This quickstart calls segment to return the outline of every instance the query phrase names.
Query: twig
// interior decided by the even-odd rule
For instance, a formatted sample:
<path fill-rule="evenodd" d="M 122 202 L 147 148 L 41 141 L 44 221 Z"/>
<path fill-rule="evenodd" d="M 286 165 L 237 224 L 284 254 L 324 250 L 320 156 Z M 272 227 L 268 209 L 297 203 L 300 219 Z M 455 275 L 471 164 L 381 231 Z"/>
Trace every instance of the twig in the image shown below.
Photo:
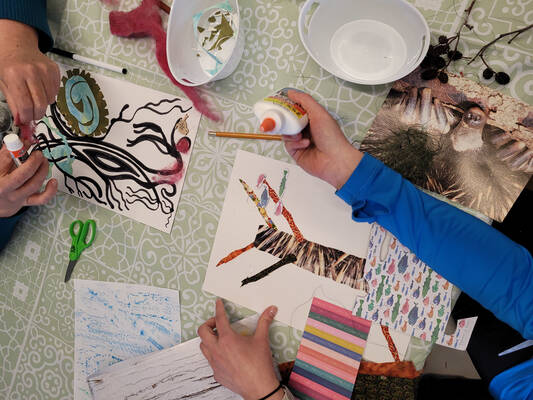
<path fill-rule="evenodd" d="M 448 61 L 446 65 L 444 66 L 443 70 L 446 70 L 447 68 L 453 60 L 457 50 L 461 34 L 461 32 L 462 28 L 468 25 L 468 19 L 474 6 L 476 2 L 476 0 L 472 0 L 471 4 L 469 6 L 465 11 L 465 17 L 462 24 L 459 28 L 457 33 L 454 38 L 455 40 L 455 44 L 453 52 L 451 57 L 448 57 Z"/>
<path fill-rule="evenodd" d="M 482 56 L 487 49 L 487 48 L 504 37 L 511 35 L 514 35 L 508 42 L 509 45 L 517 36 L 533 27 L 533 23 L 529 25 L 520 29 L 502 34 L 501 34 L 490 42 L 485 45 L 482 47 L 480 49 L 476 54 L 467 64 L 468 65 L 472 63 L 477 57 L 481 57 L 486 66 L 487 65 L 486 63 L 481 56 Z"/>

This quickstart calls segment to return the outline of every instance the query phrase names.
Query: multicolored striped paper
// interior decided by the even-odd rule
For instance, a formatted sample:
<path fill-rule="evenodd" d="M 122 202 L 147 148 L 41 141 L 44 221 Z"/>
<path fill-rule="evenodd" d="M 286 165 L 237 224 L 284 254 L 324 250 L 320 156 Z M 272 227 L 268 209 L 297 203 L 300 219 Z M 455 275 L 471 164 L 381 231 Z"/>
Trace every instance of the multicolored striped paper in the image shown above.
<path fill-rule="evenodd" d="M 289 381 L 289 387 L 298 398 L 304 400 L 312 399 L 319 400 L 343 400 L 351 398 L 361 359 L 371 325 L 370 321 L 352 315 L 351 311 L 314 297 L 294 366 Z"/>

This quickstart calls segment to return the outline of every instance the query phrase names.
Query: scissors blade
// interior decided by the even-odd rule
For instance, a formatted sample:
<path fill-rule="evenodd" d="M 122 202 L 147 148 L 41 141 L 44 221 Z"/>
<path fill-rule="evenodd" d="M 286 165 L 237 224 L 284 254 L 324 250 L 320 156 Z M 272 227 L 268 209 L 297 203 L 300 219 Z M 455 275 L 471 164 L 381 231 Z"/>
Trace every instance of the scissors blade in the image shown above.
<path fill-rule="evenodd" d="M 502 356 L 508 354 L 524 349 L 528 347 L 533 346 L 533 340 L 527 340 L 523 342 L 504 351 L 498 354 L 498 356 Z"/>
<path fill-rule="evenodd" d="M 77 260 L 71 260 L 68 265 L 66 273 L 64 282 L 67 283 L 70 279 L 75 266 L 77 262 Z"/>

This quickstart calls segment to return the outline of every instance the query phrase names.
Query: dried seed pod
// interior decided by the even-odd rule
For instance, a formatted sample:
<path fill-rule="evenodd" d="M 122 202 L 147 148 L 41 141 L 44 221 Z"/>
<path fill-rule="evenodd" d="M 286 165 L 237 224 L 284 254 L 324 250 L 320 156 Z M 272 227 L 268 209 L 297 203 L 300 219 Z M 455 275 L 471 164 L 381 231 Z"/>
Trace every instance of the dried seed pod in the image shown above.
<path fill-rule="evenodd" d="M 483 72 L 483 78 L 488 80 L 489 79 L 493 77 L 494 73 L 494 71 L 490 68 L 486 68 Z"/>
<path fill-rule="evenodd" d="M 443 68 L 446 64 L 446 62 L 444 58 L 442 57 L 436 57 L 434 66 L 438 69 L 439 69 Z"/>
<path fill-rule="evenodd" d="M 496 72 L 495 78 L 496 82 L 502 85 L 504 85 L 510 82 L 510 77 L 507 73 L 503 72 L 498 72 L 497 74 Z"/>
<path fill-rule="evenodd" d="M 447 53 L 449 49 L 449 46 L 445 45 L 440 45 L 435 48 L 435 52 L 439 55 L 443 55 Z"/>
<path fill-rule="evenodd" d="M 437 77 L 438 73 L 438 70 L 436 69 L 427 69 L 421 73 L 421 78 L 424 80 L 431 80 Z"/>
<path fill-rule="evenodd" d="M 444 84 L 446 84 L 448 81 L 448 76 L 445 71 L 440 71 L 437 76 L 440 82 Z"/>
<path fill-rule="evenodd" d="M 447 43 L 448 39 L 445 35 L 440 35 L 438 38 L 438 42 L 441 44 L 443 44 Z"/>
<path fill-rule="evenodd" d="M 448 52 L 448 57 L 453 61 L 461 59 L 463 56 L 461 52 L 459 51 L 454 51 L 452 50 Z"/>

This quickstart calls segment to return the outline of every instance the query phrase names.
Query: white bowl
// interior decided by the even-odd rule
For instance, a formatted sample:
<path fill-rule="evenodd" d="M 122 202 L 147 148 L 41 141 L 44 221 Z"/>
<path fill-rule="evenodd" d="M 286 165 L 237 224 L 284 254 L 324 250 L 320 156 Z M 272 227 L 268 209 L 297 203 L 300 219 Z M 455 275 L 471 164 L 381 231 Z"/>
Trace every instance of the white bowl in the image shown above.
<path fill-rule="evenodd" d="M 424 58 L 430 43 L 429 27 L 421 14 L 414 6 L 403 0 L 307 0 L 303 6 L 298 21 L 300 37 L 307 51 L 320 66 L 335 76 L 354 83 L 371 85 L 388 83 L 406 76 L 416 68 Z"/>
<path fill-rule="evenodd" d="M 196 86 L 227 77 L 235 70 L 241 59 L 244 47 L 244 36 L 240 27 L 240 17 L 238 0 L 215 1 L 211 0 L 174 0 L 170 13 L 167 32 L 167 54 L 169 67 L 175 79 L 180 83 L 186 86 Z M 218 11 L 231 13 L 234 35 L 222 44 L 220 52 L 216 49 L 209 53 L 206 48 L 198 44 L 202 42 L 202 33 L 199 33 L 198 26 L 202 27 L 206 25 L 208 17 L 213 16 Z"/>

